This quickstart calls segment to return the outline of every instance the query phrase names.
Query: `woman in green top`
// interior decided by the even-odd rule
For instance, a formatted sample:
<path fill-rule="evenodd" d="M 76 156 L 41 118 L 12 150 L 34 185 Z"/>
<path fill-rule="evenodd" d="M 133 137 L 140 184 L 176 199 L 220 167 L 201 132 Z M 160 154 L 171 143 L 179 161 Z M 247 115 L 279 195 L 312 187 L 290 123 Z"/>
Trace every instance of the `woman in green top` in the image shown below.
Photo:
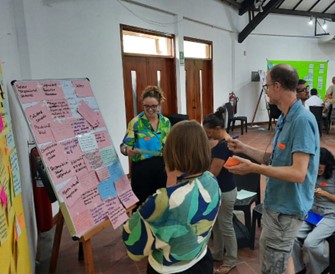
<path fill-rule="evenodd" d="M 169 119 L 163 116 L 160 112 L 161 103 L 165 100 L 163 91 L 158 86 L 149 86 L 144 89 L 141 97 L 143 105 L 144 111 L 139 114 L 129 122 L 127 131 L 121 145 L 121 153 L 130 157 L 132 162 L 131 169 L 131 182 L 132 188 L 135 194 L 139 199 L 139 204 L 142 204 L 148 196 L 154 193 L 157 189 L 166 185 L 166 175 L 164 161 L 162 155 L 163 148 L 166 140 L 167 135 L 170 130 L 171 126 Z"/>

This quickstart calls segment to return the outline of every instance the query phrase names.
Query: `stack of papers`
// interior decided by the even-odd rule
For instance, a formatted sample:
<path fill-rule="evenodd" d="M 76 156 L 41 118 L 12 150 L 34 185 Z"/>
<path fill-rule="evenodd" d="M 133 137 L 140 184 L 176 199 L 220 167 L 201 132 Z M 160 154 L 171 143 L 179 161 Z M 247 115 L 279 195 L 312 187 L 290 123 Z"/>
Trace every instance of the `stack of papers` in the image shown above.
<path fill-rule="evenodd" d="M 315 213 L 311 211 L 309 211 L 307 216 L 305 220 L 307 222 L 315 226 L 317 226 L 323 218 L 323 216 L 319 214 Z"/>
<path fill-rule="evenodd" d="M 248 198 L 249 198 L 257 194 L 256 192 L 249 191 L 242 189 L 241 190 L 237 192 L 237 198 L 238 200 L 242 200 Z"/>

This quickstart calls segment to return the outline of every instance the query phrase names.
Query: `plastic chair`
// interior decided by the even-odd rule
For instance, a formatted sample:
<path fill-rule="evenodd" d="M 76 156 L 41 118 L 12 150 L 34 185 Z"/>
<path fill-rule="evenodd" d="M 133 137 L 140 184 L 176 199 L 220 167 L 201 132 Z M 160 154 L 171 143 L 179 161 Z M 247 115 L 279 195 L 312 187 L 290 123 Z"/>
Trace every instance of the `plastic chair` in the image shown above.
<path fill-rule="evenodd" d="M 268 130 L 272 129 L 272 119 L 274 123 L 276 123 L 276 119 L 278 119 L 282 112 L 280 111 L 276 105 L 272 104 L 268 104 L 268 109 L 269 119 Z"/>
<path fill-rule="evenodd" d="M 186 114 L 169 114 L 171 115 L 166 115 L 166 117 L 170 120 L 171 126 L 172 126 L 177 123 L 184 120 L 189 120 L 189 116 Z"/>
<path fill-rule="evenodd" d="M 241 125 L 241 135 L 243 135 L 244 129 L 245 127 L 245 132 L 247 132 L 247 117 L 245 116 L 234 116 L 234 113 L 231 105 L 229 102 L 225 104 L 225 107 L 227 111 L 228 115 L 228 121 L 227 132 L 229 132 L 230 128 L 231 127 L 232 127 L 232 131 L 234 131 L 235 123 L 235 121 L 240 121 Z"/>
<path fill-rule="evenodd" d="M 322 114 L 323 110 L 323 106 L 310 106 L 309 108 L 310 110 L 314 115 L 318 124 L 319 132 L 320 136 L 322 136 L 322 125 L 323 119 Z"/>
<path fill-rule="evenodd" d="M 234 175 L 237 188 L 237 190 L 242 190 L 242 189 L 257 193 L 252 196 L 241 200 L 237 199 L 234 206 L 234 210 L 243 211 L 244 213 L 245 224 L 249 231 L 250 233 L 251 231 L 251 207 L 254 202 L 256 205 L 260 203 L 260 174 L 252 173 L 245 175 Z"/>

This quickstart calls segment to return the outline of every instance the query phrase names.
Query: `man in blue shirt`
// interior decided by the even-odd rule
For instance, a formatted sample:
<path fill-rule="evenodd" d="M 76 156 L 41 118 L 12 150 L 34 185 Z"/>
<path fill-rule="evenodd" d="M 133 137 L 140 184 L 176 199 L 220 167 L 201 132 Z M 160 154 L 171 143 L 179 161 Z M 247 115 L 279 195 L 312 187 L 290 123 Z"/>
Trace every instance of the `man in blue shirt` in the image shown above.
<path fill-rule="evenodd" d="M 241 152 L 253 158 L 260 164 L 235 156 L 240 161 L 239 165 L 227 168 L 231 172 L 237 174 L 258 173 L 267 176 L 267 184 L 265 192 L 263 215 L 262 219 L 263 227 L 260 239 L 260 258 L 262 262 L 262 273 L 285 273 L 286 269 L 290 270 L 294 267 L 290 257 L 295 237 L 308 211 L 312 206 L 314 194 L 314 188 L 318 172 L 320 145 L 318 127 L 313 114 L 306 110 L 300 101 L 296 97 L 296 89 L 298 81 L 298 76 L 295 70 L 290 66 L 281 64 L 273 67 L 266 76 L 266 83 L 263 87 L 269 98 L 269 103 L 276 105 L 283 112 L 278 120 L 275 136 L 273 142 L 273 152 L 260 151 L 235 139 L 229 140 L 228 144 L 229 148 L 236 153 Z"/>

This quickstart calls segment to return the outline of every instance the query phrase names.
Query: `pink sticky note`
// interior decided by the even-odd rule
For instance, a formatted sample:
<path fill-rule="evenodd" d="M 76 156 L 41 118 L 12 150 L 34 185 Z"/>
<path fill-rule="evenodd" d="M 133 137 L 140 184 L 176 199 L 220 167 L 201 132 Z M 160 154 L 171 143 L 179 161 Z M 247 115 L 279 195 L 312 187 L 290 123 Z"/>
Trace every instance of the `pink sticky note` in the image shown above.
<path fill-rule="evenodd" d="M 86 102 L 82 101 L 78 107 L 77 111 L 93 128 L 97 127 L 99 125 L 98 122 L 98 118 L 95 111 L 88 106 Z"/>
<path fill-rule="evenodd" d="M 73 138 L 68 140 L 67 140 L 60 143 L 66 155 L 69 160 L 77 159 L 83 156 L 83 154 L 80 148 L 79 143 L 77 138 Z"/>
<path fill-rule="evenodd" d="M 105 180 L 109 178 L 110 176 L 109 170 L 108 170 L 107 166 L 104 166 L 100 168 L 95 170 L 100 182 Z"/>
<path fill-rule="evenodd" d="M 100 112 L 96 112 L 97 119 L 98 123 L 98 127 L 100 128 L 102 127 L 106 127 L 105 123 L 104 122 L 103 118 Z"/>
<path fill-rule="evenodd" d="M 31 107 L 26 108 L 24 111 L 28 120 L 30 121 L 31 127 L 34 134 L 37 140 L 37 142 L 41 144 L 50 141 L 54 141 L 54 137 L 51 130 L 50 123 L 52 119 L 48 109 L 42 102 Z"/>
<path fill-rule="evenodd" d="M 61 183 L 64 181 L 76 175 L 71 164 L 68 160 L 62 160 L 58 158 L 58 155 L 55 162 L 55 164 L 50 164 L 48 167 L 50 173 L 52 178 L 56 185 L 57 184 Z"/>
<path fill-rule="evenodd" d="M 71 160 L 71 163 L 73 167 L 74 171 L 75 172 L 77 176 L 83 176 L 87 175 L 89 171 L 88 170 L 85 162 L 83 158 L 83 156 L 82 156 L 78 158 L 76 158 Z"/>
<path fill-rule="evenodd" d="M 113 197 L 108 199 L 107 199 L 104 201 L 107 207 L 108 213 L 108 218 L 109 218 L 114 229 L 118 228 L 120 226 L 129 219 L 125 209 L 122 205 L 117 197 Z"/>
<path fill-rule="evenodd" d="M 54 99 L 65 99 L 63 89 L 62 91 L 61 85 L 59 81 L 40 81 L 42 92 L 43 90 L 45 99 L 49 100 Z"/>
<path fill-rule="evenodd" d="M 0 193 L 0 200 L 2 205 L 6 207 L 8 202 L 7 194 L 6 194 L 4 186 L 2 186 Z"/>
<path fill-rule="evenodd" d="M 102 200 L 101 200 L 99 191 L 97 187 L 93 187 L 93 188 L 87 190 L 82 193 L 81 197 L 84 203 L 85 207 L 91 209 L 95 207 L 100 204 L 101 204 Z"/>
<path fill-rule="evenodd" d="M 72 121 L 70 120 L 66 120 L 62 121 L 54 121 L 50 123 L 52 132 L 54 137 L 57 142 L 60 141 L 74 137 L 74 132 L 72 126 Z"/>
<path fill-rule="evenodd" d="M 129 208 L 135 204 L 139 201 L 138 199 L 132 190 L 131 185 L 127 177 L 128 176 L 124 176 L 117 180 L 116 180 L 114 184 L 118 194 L 118 196 L 125 208 Z"/>
<path fill-rule="evenodd" d="M 66 156 L 61 146 L 57 143 L 52 143 L 50 144 L 45 146 L 41 148 L 41 152 L 44 162 L 48 165 L 55 165 L 59 163 L 59 162 L 66 161 Z"/>
<path fill-rule="evenodd" d="M 85 79 L 80 79 L 76 80 L 72 80 L 72 84 L 75 90 L 75 92 L 78 97 L 92 97 L 94 96 L 91 88 L 90 85 L 89 81 Z"/>
<path fill-rule="evenodd" d="M 92 129 L 92 128 L 87 121 L 83 118 L 73 118 L 75 119 L 71 119 L 71 125 L 73 129 L 75 135 L 77 135 L 87 133 L 91 131 Z"/>
<path fill-rule="evenodd" d="M 47 100 L 47 105 L 53 118 L 60 118 L 58 119 L 68 118 L 72 117 L 72 113 L 70 108 L 66 99 L 60 99 L 58 100 Z"/>
<path fill-rule="evenodd" d="M 79 178 L 78 178 L 80 182 L 82 188 L 83 187 L 85 189 L 89 189 L 93 187 L 95 187 L 99 184 L 99 180 L 97 176 L 95 171 L 90 171 L 89 173 L 84 175 L 85 176 L 79 176 Z"/>
<path fill-rule="evenodd" d="M 4 125 L 2 115 L 0 115 L 0 133 L 3 131 L 4 127 Z"/>
<path fill-rule="evenodd" d="M 80 187 L 79 180 L 78 182 L 77 177 L 74 177 L 70 179 L 66 184 L 60 191 L 60 193 L 64 200 L 66 204 L 70 207 L 80 198 L 82 193 L 82 189 Z"/>
<path fill-rule="evenodd" d="M 39 83 L 36 81 L 30 81 L 26 82 L 15 82 L 14 85 L 16 90 L 18 94 L 19 99 L 23 104 L 25 103 L 38 102 L 44 100 L 44 93 L 41 91 Z"/>
<path fill-rule="evenodd" d="M 85 210 L 73 216 L 72 217 L 73 222 L 75 227 L 76 232 L 78 237 L 82 235 L 93 227 L 94 223 L 92 216 L 92 215 L 89 210 Z"/>
<path fill-rule="evenodd" d="M 98 144 L 99 149 L 106 147 L 112 146 L 112 143 L 109 135 L 107 131 L 105 129 L 104 131 L 96 132 L 95 135 L 96 140 Z"/>

